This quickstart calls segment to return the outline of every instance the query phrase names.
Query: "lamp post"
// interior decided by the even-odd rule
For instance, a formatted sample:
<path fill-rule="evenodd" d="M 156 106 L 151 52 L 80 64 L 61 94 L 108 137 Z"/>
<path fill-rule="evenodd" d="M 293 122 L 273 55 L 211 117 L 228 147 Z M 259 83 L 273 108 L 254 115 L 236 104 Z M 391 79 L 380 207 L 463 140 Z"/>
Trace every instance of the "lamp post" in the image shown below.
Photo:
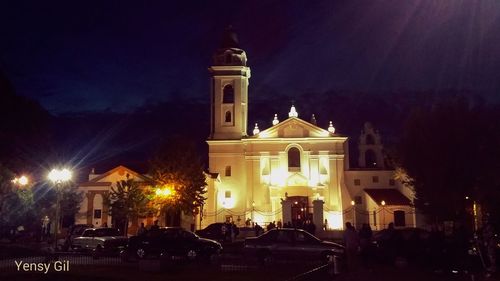
<path fill-rule="evenodd" d="M 61 198 L 61 192 L 62 184 L 70 180 L 72 176 L 72 172 L 66 168 L 62 169 L 53 169 L 49 172 L 48 177 L 53 183 L 55 187 L 56 193 L 56 210 L 54 224 L 54 235 L 55 239 L 54 246 L 54 251 L 58 250 L 57 249 L 57 235 L 59 231 L 60 202 Z"/>

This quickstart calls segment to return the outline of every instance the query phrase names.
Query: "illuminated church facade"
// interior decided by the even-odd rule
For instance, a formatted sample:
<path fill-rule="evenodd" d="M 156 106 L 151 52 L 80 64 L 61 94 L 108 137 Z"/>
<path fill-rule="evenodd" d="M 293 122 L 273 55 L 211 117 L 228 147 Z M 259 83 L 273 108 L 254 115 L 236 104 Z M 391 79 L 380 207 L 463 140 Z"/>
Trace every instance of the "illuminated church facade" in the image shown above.
<path fill-rule="evenodd" d="M 252 135 L 248 135 L 248 109 L 249 97 L 248 88 L 251 75 L 245 51 L 240 48 L 234 33 L 228 30 L 220 47 L 213 56 L 213 64 L 209 69 L 211 82 L 210 97 L 211 113 L 210 134 L 207 140 L 209 148 L 209 161 L 208 186 L 200 224 L 202 228 L 213 222 L 232 221 L 239 225 L 252 222 L 262 225 L 275 222 L 298 224 L 308 220 L 326 229 L 342 229 L 345 221 L 349 221 L 358 226 L 367 222 L 375 229 L 382 229 L 392 222 L 397 226 L 416 226 L 415 210 L 412 205 L 413 191 L 396 179 L 395 171 L 385 166 L 380 134 L 369 123 L 365 124 L 358 142 L 359 157 L 358 162 L 360 168 L 351 169 L 349 164 L 348 137 L 336 133 L 331 121 L 328 128 L 321 128 L 300 118 L 296 108 L 292 105 L 287 119 L 280 121 L 276 114 L 270 127 L 261 131 L 256 123 Z"/>

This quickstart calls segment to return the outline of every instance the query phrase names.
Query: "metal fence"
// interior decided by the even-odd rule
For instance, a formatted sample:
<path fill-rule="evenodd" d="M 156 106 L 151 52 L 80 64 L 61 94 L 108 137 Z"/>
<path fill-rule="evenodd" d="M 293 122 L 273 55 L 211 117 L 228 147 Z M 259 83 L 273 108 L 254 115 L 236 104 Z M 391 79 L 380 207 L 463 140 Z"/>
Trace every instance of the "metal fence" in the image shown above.
<path fill-rule="evenodd" d="M 256 258 L 246 258 L 239 254 L 222 254 L 219 259 L 214 260 L 209 263 L 205 261 L 200 261 L 186 262 L 181 260 L 161 261 L 156 259 L 127 262 L 116 256 L 101 256 L 97 258 L 79 253 L 64 252 L 37 256 L 9 258 L 0 259 L 0 272 L 13 272 L 20 271 L 17 265 L 21 262 L 26 263 L 51 263 L 51 271 L 53 271 L 55 263 L 59 262 L 59 266 L 64 266 L 66 262 L 71 268 L 77 267 L 92 270 L 100 267 L 125 268 L 145 272 L 188 272 L 194 268 L 198 270 L 202 268 L 206 271 L 216 274 L 214 275 L 229 273 L 238 275 L 241 274 L 267 275 L 276 276 L 276 280 L 311 280 L 330 276 L 335 273 L 336 268 L 332 262 L 325 265 L 318 261 L 302 259 L 296 260 L 276 259 L 267 264 L 263 264 Z"/>
<path fill-rule="evenodd" d="M 106 256 L 94 257 L 90 255 L 85 255 L 78 253 L 62 252 L 60 253 L 50 254 L 35 256 L 27 256 L 23 257 L 21 256 L 13 258 L 6 258 L 0 259 L 0 270 L 5 271 L 14 271 L 18 270 L 18 267 L 25 263 L 29 264 L 48 263 L 54 264 L 59 261 L 58 266 L 129 266 L 133 266 L 133 264 L 122 262 L 120 258 L 115 256 Z"/>

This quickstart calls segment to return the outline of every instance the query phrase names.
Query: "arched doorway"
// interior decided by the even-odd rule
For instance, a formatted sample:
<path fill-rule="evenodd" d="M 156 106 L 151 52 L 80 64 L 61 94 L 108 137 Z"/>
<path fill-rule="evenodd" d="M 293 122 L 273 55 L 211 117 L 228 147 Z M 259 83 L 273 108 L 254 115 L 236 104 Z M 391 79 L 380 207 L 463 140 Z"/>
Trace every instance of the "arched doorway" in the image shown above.
<path fill-rule="evenodd" d="M 312 213 L 309 204 L 308 197 L 306 196 L 291 196 L 287 199 L 291 201 L 291 217 L 292 221 L 291 222 L 294 227 L 302 227 L 307 220 L 312 220 Z"/>

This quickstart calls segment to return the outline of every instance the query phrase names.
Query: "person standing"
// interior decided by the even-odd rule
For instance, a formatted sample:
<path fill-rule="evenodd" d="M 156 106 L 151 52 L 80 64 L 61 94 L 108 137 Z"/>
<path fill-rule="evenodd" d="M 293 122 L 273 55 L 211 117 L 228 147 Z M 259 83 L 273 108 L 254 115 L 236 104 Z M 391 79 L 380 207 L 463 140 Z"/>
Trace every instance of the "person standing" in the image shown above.
<path fill-rule="evenodd" d="M 150 228 L 150 230 L 154 231 L 159 230 L 159 221 L 157 220 L 155 220 L 154 223 Z"/>
<path fill-rule="evenodd" d="M 148 231 L 147 230 L 145 227 L 143 221 L 137 231 L 137 236 L 139 236 L 144 234 Z"/>
<path fill-rule="evenodd" d="M 360 252 L 362 260 L 365 266 L 368 266 L 370 256 L 371 252 L 371 242 L 373 233 L 371 228 L 368 223 L 363 223 L 361 229 L 359 230 L 360 248 Z"/>
<path fill-rule="evenodd" d="M 360 240 L 358 234 L 355 229 L 350 222 L 345 222 L 346 229 L 344 230 L 343 239 L 344 241 L 346 254 L 348 270 L 351 271 L 355 271 L 357 267 L 357 257 L 360 245 Z"/>

